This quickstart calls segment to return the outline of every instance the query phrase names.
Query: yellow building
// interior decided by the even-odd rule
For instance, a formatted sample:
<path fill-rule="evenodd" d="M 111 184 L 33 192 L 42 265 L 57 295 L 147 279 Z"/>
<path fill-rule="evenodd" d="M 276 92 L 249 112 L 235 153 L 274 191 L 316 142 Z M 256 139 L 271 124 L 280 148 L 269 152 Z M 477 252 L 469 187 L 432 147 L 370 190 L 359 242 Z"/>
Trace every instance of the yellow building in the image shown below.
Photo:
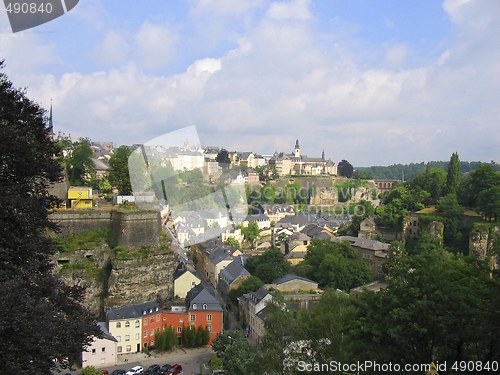
<path fill-rule="evenodd" d="M 93 208 L 93 195 L 91 187 L 70 187 L 68 190 L 68 199 L 70 203 L 70 208 Z"/>

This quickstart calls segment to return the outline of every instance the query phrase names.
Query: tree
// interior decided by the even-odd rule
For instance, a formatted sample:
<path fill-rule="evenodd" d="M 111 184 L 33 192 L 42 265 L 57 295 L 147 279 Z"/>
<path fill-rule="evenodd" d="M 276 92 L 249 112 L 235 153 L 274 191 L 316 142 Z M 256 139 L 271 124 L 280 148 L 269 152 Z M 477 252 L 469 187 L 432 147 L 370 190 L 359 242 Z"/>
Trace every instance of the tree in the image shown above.
<path fill-rule="evenodd" d="M 132 152 L 131 147 L 123 145 L 118 148 L 110 158 L 109 163 L 110 168 L 109 171 L 109 181 L 118 191 L 120 195 L 131 195 L 132 191 L 129 169 L 129 158 Z"/>
<path fill-rule="evenodd" d="M 265 283 L 270 283 L 277 278 L 281 277 L 289 272 L 291 267 L 290 263 L 285 259 L 283 254 L 278 250 L 271 249 L 267 251 L 261 256 L 258 257 L 258 264 L 255 270 L 254 275 Z"/>
<path fill-rule="evenodd" d="M 232 237 L 228 237 L 224 243 L 225 244 L 233 247 L 237 249 L 241 248 L 241 243 L 240 245 L 239 241 Z"/>
<path fill-rule="evenodd" d="M 448 168 L 446 186 L 447 193 L 456 194 L 460 177 L 460 162 L 458 154 L 456 152 L 452 154 Z"/>
<path fill-rule="evenodd" d="M 345 177 L 350 178 L 353 176 L 353 166 L 346 160 L 342 160 L 338 165 L 338 174 Z"/>
<path fill-rule="evenodd" d="M 486 262 L 473 257 L 447 255 L 443 258 L 436 254 L 425 253 L 417 256 L 408 257 L 401 266 L 399 275 L 388 279 L 388 288 L 376 294 L 367 290 L 362 294 L 348 336 L 356 360 L 389 361 L 403 365 L 405 363 L 430 363 L 436 359 L 441 363 L 448 361 L 484 361 L 490 358 L 498 358 L 500 350 L 500 338 L 489 333 L 500 330 L 498 318 L 499 314 L 498 280 L 489 278 L 489 268 Z M 475 374 L 480 372 L 469 371 Z"/>
<path fill-rule="evenodd" d="M 231 289 L 229 292 L 229 297 L 234 304 L 238 303 L 237 299 L 244 294 L 257 291 L 261 287 L 264 285 L 264 282 L 255 276 L 251 276 L 246 279 L 235 289 Z"/>
<path fill-rule="evenodd" d="M 50 138 L 45 110 L 27 98 L 24 92 L 15 88 L 4 73 L 0 73 L 0 170 L 0 186 L 2 193 L 0 204 L 0 257 L 2 264 L 0 268 L 0 338 L 0 351 L 2 355 L 2 372 L 8 374 L 47 374 L 54 365 L 51 359 L 63 357 L 77 359 L 85 347 L 91 343 L 91 335 L 101 335 L 92 315 L 78 303 L 84 298 L 80 287 L 69 287 L 54 274 L 51 256 L 56 250 L 52 240 L 46 236 L 47 229 L 56 229 L 54 224 L 49 221 L 47 207 L 58 199 L 48 194 L 49 184 L 60 180 L 63 168 L 59 165 L 60 149 Z M 4 63 L 0 62 L 0 70 Z"/>
<path fill-rule="evenodd" d="M 101 375 L 103 374 L 101 370 L 96 368 L 93 366 L 88 366 L 86 367 L 85 367 L 81 370 L 80 375 Z"/>
<path fill-rule="evenodd" d="M 365 171 L 361 170 L 356 170 L 353 175 L 353 178 L 358 179 L 362 179 L 369 180 L 373 179 L 373 175 L 372 175 Z"/>
<path fill-rule="evenodd" d="M 87 138 L 79 138 L 79 140 L 72 143 L 66 159 L 66 168 L 69 180 L 71 185 L 80 186 L 88 184 L 92 178 L 95 178 L 95 163 L 91 160 L 93 153 L 90 140 Z"/>
<path fill-rule="evenodd" d="M 464 212 L 464 208 L 458 204 L 458 200 L 456 194 L 449 193 L 443 200 L 439 201 L 437 208 L 438 212 L 442 213 L 445 217 L 444 238 L 445 242 L 450 243 L 455 242 L 458 233 L 461 228 L 462 224 L 462 220 Z"/>
<path fill-rule="evenodd" d="M 222 361 L 224 372 L 225 375 L 255 374 L 252 368 L 253 365 L 257 356 L 256 347 L 248 344 L 248 343 L 244 336 L 238 331 L 230 330 L 217 335 L 212 344 L 212 349 Z"/>
<path fill-rule="evenodd" d="M 242 229 L 242 233 L 245 239 L 250 242 L 253 243 L 260 235 L 260 230 L 257 223 L 255 221 L 251 220 L 248 225 L 247 227 L 243 227 Z"/>
<path fill-rule="evenodd" d="M 481 213 L 486 219 L 497 221 L 500 214 L 500 186 L 494 186 L 490 188 L 479 193 L 477 201 L 477 211 Z"/>
<path fill-rule="evenodd" d="M 217 154 L 216 159 L 216 160 L 223 169 L 226 169 L 230 167 L 231 161 L 229 157 L 229 153 L 224 149 L 223 149 Z"/>

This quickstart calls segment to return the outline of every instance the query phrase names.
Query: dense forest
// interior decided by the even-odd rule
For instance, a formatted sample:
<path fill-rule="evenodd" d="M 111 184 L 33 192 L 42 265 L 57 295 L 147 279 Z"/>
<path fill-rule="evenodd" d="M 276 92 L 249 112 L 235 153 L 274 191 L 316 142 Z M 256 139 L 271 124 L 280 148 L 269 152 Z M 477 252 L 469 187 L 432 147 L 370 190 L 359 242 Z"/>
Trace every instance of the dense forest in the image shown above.
<path fill-rule="evenodd" d="M 448 169 L 449 161 L 432 161 L 428 163 L 420 162 L 422 163 L 412 163 L 408 165 L 397 164 L 386 166 L 357 167 L 355 171 L 364 171 L 375 179 L 400 180 L 404 173 L 404 179 L 409 180 L 414 178 L 419 174 L 425 171 L 427 167 L 427 163 L 431 168 L 439 168 L 447 171 Z M 473 161 L 474 162 L 468 162 L 460 161 L 460 173 L 467 173 L 477 169 L 480 164 L 484 164 L 486 163 Z M 500 171 L 500 164 L 492 164 L 494 171 Z"/>

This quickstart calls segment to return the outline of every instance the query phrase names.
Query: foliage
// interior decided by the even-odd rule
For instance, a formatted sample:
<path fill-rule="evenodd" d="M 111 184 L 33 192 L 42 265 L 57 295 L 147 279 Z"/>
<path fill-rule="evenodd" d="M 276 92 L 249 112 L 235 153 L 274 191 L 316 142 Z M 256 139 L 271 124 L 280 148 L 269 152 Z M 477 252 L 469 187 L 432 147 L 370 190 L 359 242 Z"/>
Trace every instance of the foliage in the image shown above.
<path fill-rule="evenodd" d="M 178 337 L 172 325 L 167 328 L 165 325 L 163 332 L 156 332 L 155 337 L 155 349 L 159 351 L 165 351 L 170 350 L 176 347 L 178 342 Z"/>
<path fill-rule="evenodd" d="M 196 327 L 192 326 L 187 326 L 189 327 L 183 327 L 181 336 L 182 344 L 186 347 L 192 347 L 196 346 Z"/>
<path fill-rule="evenodd" d="M 360 179 L 371 180 L 373 179 L 373 175 L 363 170 L 356 170 L 353 175 L 352 177 L 356 179 Z"/>
<path fill-rule="evenodd" d="M 24 92 L 14 88 L 4 73 L 0 73 L 0 168 L 0 185 L 2 192 L 0 203 L 0 251 L 2 262 L 0 270 L 0 286 L 2 290 L 0 297 L 0 351 L 2 355 L 2 374 L 48 374 L 53 364 L 51 359 L 64 357 L 73 358 L 79 357 L 85 346 L 90 344 L 92 335 L 100 335 L 93 317 L 79 302 L 83 296 L 83 290 L 79 287 L 66 286 L 54 273 L 51 258 L 55 251 L 55 245 L 46 235 L 47 228 L 55 230 L 55 225 L 49 221 L 47 207 L 58 199 L 49 195 L 48 184 L 60 180 L 63 171 L 59 163 L 60 148 L 50 140 L 45 110 L 27 98 Z"/>
<path fill-rule="evenodd" d="M 479 196 L 481 192 L 489 189 L 495 186 L 500 186 L 500 173 L 494 171 L 492 165 L 480 164 L 477 169 L 470 173 L 470 175 L 462 180 L 459 189 L 460 204 L 470 207 L 477 207 Z"/>
<path fill-rule="evenodd" d="M 285 258 L 283 254 L 278 250 L 270 249 L 260 256 L 254 256 L 247 260 L 245 267 L 252 275 L 257 277 L 263 282 L 267 284 L 280 277 L 290 272 L 291 267 L 289 262 Z"/>
<path fill-rule="evenodd" d="M 425 171 L 417 175 L 414 179 L 409 181 L 408 184 L 411 190 L 416 191 L 419 189 L 428 193 L 432 199 L 437 200 L 446 193 L 447 185 L 447 176 L 446 172 L 442 169 L 438 168 L 429 168 L 429 164 Z"/>
<path fill-rule="evenodd" d="M 95 178 L 95 166 L 93 161 L 91 160 L 93 153 L 90 140 L 87 138 L 79 138 L 79 140 L 74 142 L 70 142 L 65 159 L 67 173 L 70 184 L 74 186 L 83 186 L 89 183 L 92 178 Z"/>
<path fill-rule="evenodd" d="M 490 220 L 497 221 L 500 214 L 500 186 L 493 186 L 488 189 L 483 191 L 479 193 L 477 200 L 477 211 L 481 213 L 486 219 Z"/>
<path fill-rule="evenodd" d="M 88 367 L 84 367 L 80 372 L 80 375 L 101 375 L 103 374 L 101 370 L 96 368 L 93 366 L 86 366 Z"/>
<path fill-rule="evenodd" d="M 106 229 L 98 229 L 98 230 L 86 232 L 83 232 L 77 235 L 72 235 L 64 237 L 59 237 L 55 239 L 55 243 L 59 246 L 57 246 L 58 251 L 72 253 L 78 250 L 83 249 L 88 249 L 95 248 L 99 246 L 104 242 L 109 245 L 110 241 L 110 231 Z"/>
<path fill-rule="evenodd" d="M 231 162 L 230 157 L 229 159 L 229 154 L 226 149 L 222 149 L 217 155 L 215 160 L 221 165 L 224 167 L 222 168 L 227 168 Z"/>
<path fill-rule="evenodd" d="M 296 329 L 296 321 L 291 316 L 286 307 L 282 296 L 276 291 L 271 300 L 267 303 L 266 308 L 265 333 L 261 345 L 267 367 L 267 371 L 274 374 L 288 374 L 288 369 L 283 365 L 286 358 L 285 349 L 287 345 L 295 335 Z"/>
<path fill-rule="evenodd" d="M 246 279 L 235 289 L 231 289 L 229 292 L 229 297 L 236 306 L 239 301 L 236 300 L 244 294 L 257 291 L 261 287 L 265 284 L 259 278 L 255 276 L 251 276 Z"/>
<path fill-rule="evenodd" d="M 240 331 L 234 331 L 230 330 L 223 333 L 218 334 L 216 338 L 213 340 L 212 349 L 215 352 L 222 362 L 225 375 L 254 374 L 254 368 L 253 368 L 257 354 L 256 347 L 248 345 L 247 341 Z"/>
<path fill-rule="evenodd" d="M 228 237 L 224 243 L 225 244 L 233 247 L 237 249 L 240 249 L 241 247 L 241 243 L 240 245 L 239 241 L 232 237 Z"/>
<path fill-rule="evenodd" d="M 373 279 L 368 266 L 355 252 L 351 245 L 348 241 L 339 242 L 335 242 L 313 239 L 310 244 L 306 255 L 304 261 L 298 264 L 295 270 L 298 274 L 317 281 L 320 287 L 329 287 L 348 291 Z"/>
<path fill-rule="evenodd" d="M 218 357 L 216 356 L 212 357 L 212 358 L 209 363 L 209 368 L 211 371 L 216 370 L 223 370 L 223 363 L 221 359 Z"/>
<path fill-rule="evenodd" d="M 248 225 L 247 227 L 242 227 L 241 230 L 243 235 L 246 240 L 252 243 L 260 236 L 260 230 L 257 223 L 255 221 L 251 220 Z"/>
<path fill-rule="evenodd" d="M 117 189 L 120 195 L 132 195 L 132 188 L 130 179 L 129 166 L 129 158 L 133 150 L 128 146 L 122 145 L 115 150 L 114 154 L 110 157 L 109 164 L 109 180 L 112 185 Z"/>
<path fill-rule="evenodd" d="M 305 310 L 299 314 L 297 334 L 297 340 L 304 340 L 307 344 L 306 348 L 294 359 L 312 363 L 328 363 L 333 360 L 345 363 L 349 358 L 349 349 L 344 338 L 348 333 L 349 323 L 355 314 L 355 309 L 348 296 L 333 289 L 327 289 L 321 296 L 318 303 L 313 310 Z"/>
<path fill-rule="evenodd" d="M 450 162 L 448 168 L 446 186 L 446 190 L 448 194 L 453 193 L 451 194 L 456 194 L 458 187 L 460 176 L 460 162 L 459 158 L 458 153 L 453 153 L 450 159 Z"/>
<path fill-rule="evenodd" d="M 353 166 L 346 160 L 342 160 L 338 165 L 338 174 L 345 177 L 350 178 L 353 176 Z"/>
<path fill-rule="evenodd" d="M 454 243 L 457 238 L 457 235 L 462 226 L 462 220 L 464 212 L 464 208 L 458 204 L 458 200 L 456 194 L 450 193 L 443 199 L 438 203 L 437 209 L 445 218 L 444 222 L 445 226 L 444 231 L 444 242 L 450 244 Z"/>
<path fill-rule="evenodd" d="M 415 178 L 420 173 L 424 172 L 428 164 L 430 168 L 439 168 L 446 171 L 449 167 L 449 161 L 432 161 L 428 163 L 420 162 L 422 163 L 412 163 L 407 165 L 395 164 L 387 166 L 358 167 L 357 170 L 365 171 L 373 175 L 375 179 L 384 180 L 401 180 L 403 172 L 406 179 L 409 180 Z M 460 174 L 471 172 L 477 168 L 482 162 L 468 162 L 460 161 Z M 499 170 L 500 166 L 496 165 L 493 167 L 497 171 Z"/>
<path fill-rule="evenodd" d="M 346 234 L 348 233 L 353 236 L 357 236 L 359 232 L 360 228 L 361 222 L 367 218 L 373 216 L 375 212 L 375 208 L 371 202 L 363 200 L 358 203 L 349 205 L 348 210 L 354 212 L 348 212 L 352 215 L 351 218 L 351 222 L 341 230 Z"/>
<path fill-rule="evenodd" d="M 362 294 L 348 337 L 355 357 L 351 360 L 372 360 L 383 363 L 429 363 L 436 360 L 442 363 L 446 361 L 485 361 L 491 358 L 498 358 L 500 350 L 500 342 L 498 336 L 491 333 L 500 330 L 498 318 L 499 314 L 498 280 L 489 278 L 489 270 L 487 264 L 474 257 L 467 257 L 462 255 L 441 257 L 437 254 L 425 253 L 417 256 L 409 257 L 402 262 L 399 275 L 389 279 L 387 288 L 376 295 L 368 290 Z"/>

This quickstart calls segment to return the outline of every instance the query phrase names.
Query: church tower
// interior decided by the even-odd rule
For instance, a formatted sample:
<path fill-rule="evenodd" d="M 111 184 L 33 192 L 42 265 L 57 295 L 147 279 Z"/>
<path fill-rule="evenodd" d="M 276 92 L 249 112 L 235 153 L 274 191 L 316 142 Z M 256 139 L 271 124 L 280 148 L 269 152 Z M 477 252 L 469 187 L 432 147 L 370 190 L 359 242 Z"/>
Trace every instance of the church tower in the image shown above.
<path fill-rule="evenodd" d="M 297 139 L 296 142 L 294 149 L 294 155 L 296 158 L 300 158 L 300 151 L 299 142 Z"/>
<path fill-rule="evenodd" d="M 52 99 L 51 102 L 49 118 L 49 136 L 52 141 L 56 139 L 55 134 L 53 130 L 53 125 L 52 108 Z"/>

